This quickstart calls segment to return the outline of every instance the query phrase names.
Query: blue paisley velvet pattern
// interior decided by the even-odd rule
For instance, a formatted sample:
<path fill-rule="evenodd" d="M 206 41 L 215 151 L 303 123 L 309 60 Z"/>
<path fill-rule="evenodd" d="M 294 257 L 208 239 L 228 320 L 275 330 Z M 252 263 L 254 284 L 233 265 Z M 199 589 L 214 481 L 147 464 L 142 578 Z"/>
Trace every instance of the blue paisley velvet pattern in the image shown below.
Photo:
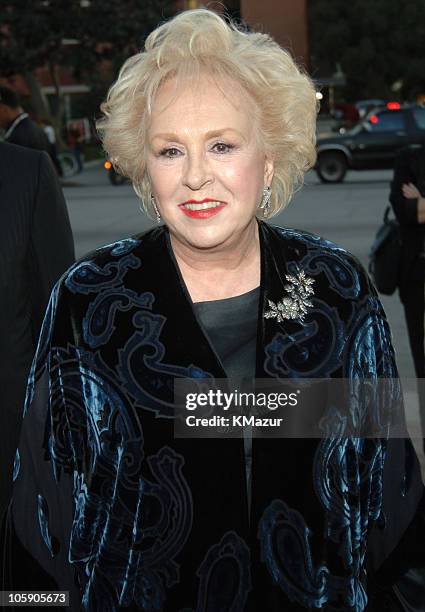
<path fill-rule="evenodd" d="M 127 238 L 118 241 L 110 245 L 106 245 L 106 246 L 102 248 L 111 248 L 110 253 L 114 256 L 119 256 L 124 255 L 130 252 L 140 245 L 140 240 L 133 238 Z"/>
<path fill-rule="evenodd" d="M 285 229 L 284 232 L 285 237 L 295 238 L 301 242 L 308 243 L 310 247 L 305 256 L 301 258 L 299 262 L 295 263 L 289 263 L 288 268 L 292 274 L 297 267 L 303 269 L 307 275 L 314 276 L 321 272 L 325 274 L 328 280 L 330 287 L 336 291 L 342 296 L 349 299 L 356 299 L 360 294 L 360 284 L 357 271 L 347 257 L 347 251 L 330 241 L 308 233 Z"/>
<path fill-rule="evenodd" d="M 328 584 L 329 570 L 325 565 L 314 567 L 310 546 L 311 533 L 300 513 L 288 507 L 286 503 L 281 500 L 274 500 L 265 511 L 259 524 L 259 534 L 262 550 L 262 558 L 274 579 L 288 596 L 290 600 L 304 605 L 310 608 L 315 607 L 321 608 L 328 600 Z"/>
<path fill-rule="evenodd" d="M 57 307 L 58 296 L 61 281 L 59 281 L 53 289 L 49 301 L 44 318 L 38 341 L 36 355 L 32 363 L 28 381 L 24 410 L 24 417 L 33 400 L 35 387 L 40 377 L 40 372 L 45 369 L 49 356 L 51 336 L 55 321 L 55 314 Z"/>
<path fill-rule="evenodd" d="M 31 517 L 15 521 L 29 549 L 62 589 L 77 589 L 79 597 L 72 610 L 112 612 L 125 607 L 146 612 L 242 612 L 263 597 L 250 567 L 260 566 L 278 602 L 271 612 L 301 607 L 357 612 L 366 610 L 366 565 L 369 531 L 382 513 L 387 444 L 384 438 L 347 437 L 339 403 L 333 402 L 323 423 L 325 437 L 313 448 L 311 461 L 298 463 L 285 445 L 253 443 L 253 501 L 256 505 L 256 524 L 249 526 L 241 441 L 215 440 L 214 445 L 173 438 L 174 382 L 180 378 L 221 378 L 224 371 L 196 318 L 176 268 L 166 228 L 108 245 L 74 265 L 55 287 L 50 300 L 28 386 L 22 442 L 15 461 L 16 499 L 28 500 Z M 269 300 L 279 301 L 284 293 L 285 275 L 302 270 L 315 280 L 313 303 L 303 322 L 259 318 L 257 378 L 349 378 L 350 419 L 359 430 L 374 423 L 381 432 L 389 425 L 389 406 L 402 402 L 388 325 L 376 294 L 356 259 L 332 243 L 309 234 L 259 224 L 264 271 L 261 296 L 264 312 Z M 396 380 L 371 406 L 359 385 L 359 381 L 382 378 Z M 285 498 L 285 484 L 296 466 L 300 498 L 291 505 Z M 403 499 L 410 500 L 417 476 L 402 481 Z M 288 478 L 276 479 L 269 466 L 278 466 Z M 269 460 L 255 463 L 256 447 Z M 32 432 L 44 428 L 35 449 Z M 407 457 L 400 462 L 414 472 Z M 407 525 L 400 520 L 400 535 Z"/>
<path fill-rule="evenodd" d="M 73 471 L 75 512 L 71 534 L 69 560 L 77 569 L 84 582 L 83 608 L 88 610 L 105 609 L 115 610 L 117 604 L 126 605 L 134 599 L 142 609 L 161 610 L 165 599 L 165 587 L 169 587 L 179 581 L 179 571 L 174 559 L 183 546 L 190 532 L 192 520 L 191 494 L 183 475 L 184 459 L 168 447 L 163 447 L 157 455 L 148 457 L 147 462 L 153 477 L 152 481 L 141 476 L 143 456 L 143 433 L 136 407 L 123 396 L 115 374 L 96 356 L 69 346 L 67 351 L 57 349 L 52 352 L 51 375 L 51 427 L 49 448 L 56 479 L 60 477 L 60 470 Z M 111 598 L 110 581 L 105 579 L 109 558 L 113 558 L 113 568 L 115 595 L 109 607 L 106 603 Z M 95 493 L 88 485 L 88 480 L 97 483 Z M 149 525 L 142 519 L 149 515 Z"/>
<path fill-rule="evenodd" d="M 52 558 L 55 557 L 57 550 L 57 544 L 54 537 L 52 537 L 49 531 L 49 511 L 48 506 L 46 501 L 42 495 L 38 495 L 37 498 L 38 508 L 38 512 L 39 528 L 43 538 L 45 544 L 49 551 Z"/>
<path fill-rule="evenodd" d="M 14 462 L 13 475 L 13 480 L 14 482 L 17 478 L 19 474 L 20 466 L 20 453 L 18 448 L 16 451 Z"/>
<path fill-rule="evenodd" d="M 102 288 L 110 288 L 108 287 L 119 285 L 129 269 L 137 270 L 140 266 L 140 260 L 136 257 L 132 255 L 127 255 L 122 259 L 109 263 L 102 267 L 100 267 L 91 261 L 87 262 L 84 261 L 75 265 L 65 281 L 67 288 L 74 293 L 86 294 L 93 293 L 97 293 Z"/>
<path fill-rule="evenodd" d="M 164 418 L 174 418 L 173 394 L 174 378 L 200 378 L 204 379 L 211 378 L 211 374 L 192 364 L 186 367 L 182 367 L 172 364 L 164 363 L 165 348 L 160 339 L 161 331 L 166 319 L 162 316 L 139 310 L 133 318 L 133 324 L 136 331 L 124 346 L 120 354 L 119 362 L 117 367 L 124 387 L 142 409 L 154 412 L 156 416 Z M 136 368 L 133 364 L 142 358 L 149 370 L 149 376 L 141 380 L 135 374 Z M 146 348 L 150 349 L 149 355 L 146 355 Z"/>
<path fill-rule="evenodd" d="M 121 288 L 108 288 L 98 295 L 95 300 L 91 303 L 83 320 L 83 327 L 84 339 L 91 348 L 96 348 L 108 342 L 112 335 L 115 329 L 114 319 L 117 311 L 125 312 L 135 307 L 151 309 L 155 297 L 150 293 L 144 293 L 138 296 L 135 292 Z"/>
<path fill-rule="evenodd" d="M 301 329 L 291 334 L 277 333 L 265 350 L 267 356 L 264 367 L 269 376 L 277 378 L 327 378 L 340 364 L 345 341 L 343 324 L 336 315 L 335 309 L 329 308 L 324 302 L 312 298 L 313 307 L 302 324 L 300 324 Z"/>
<path fill-rule="evenodd" d="M 245 608 L 246 601 L 251 587 L 250 564 L 250 552 L 245 542 L 234 532 L 228 532 L 222 538 L 219 543 L 210 548 L 197 573 L 200 578 L 200 582 L 196 612 L 219 610 L 230 610 L 234 612 L 242 612 Z"/>
<path fill-rule="evenodd" d="M 76 488 L 77 498 L 70 562 L 81 565 L 89 579 L 86 584 L 83 599 L 83 607 L 88 610 L 105 609 L 105 604 L 110 598 L 110 579 L 105 578 L 105 572 L 114 576 L 115 595 L 112 600 L 110 609 L 115 610 L 117 605 L 127 606 L 134 602 L 143 610 L 158 611 L 162 609 L 166 596 L 166 589 L 179 581 L 179 567 L 174 559 L 184 545 L 190 531 L 192 520 L 192 507 L 190 494 L 182 472 L 184 459 L 165 446 L 157 456 L 149 457 L 149 461 L 155 480 L 140 479 L 138 492 L 134 490 L 127 478 L 120 479 L 127 459 L 134 456 L 134 449 L 118 450 L 116 459 L 118 464 L 112 490 L 107 503 L 103 502 L 108 491 L 102 491 L 102 499 L 91 499 L 84 482 Z M 108 560 L 112 558 L 111 548 L 113 548 L 113 566 Z"/>
<path fill-rule="evenodd" d="M 320 442 L 314 465 L 314 484 L 319 499 L 327 514 L 326 536 L 337 544 L 345 567 L 350 569 L 349 575 L 340 582 L 340 598 L 344 601 L 343 609 L 365 610 L 367 597 L 362 580 L 363 566 L 366 552 L 367 534 L 371 522 L 377 519 L 381 511 L 386 440 L 381 438 L 348 438 L 341 426 L 341 437 L 325 438 Z M 350 382 L 350 414 L 360 434 L 373 420 L 379 433 L 387 431 L 385 423 L 399 398 L 400 388 L 394 389 L 397 374 L 389 334 L 389 329 L 382 314 L 382 308 L 375 297 L 367 297 L 364 303 L 360 302 L 351 322 L 351 328 L 346 346 L 345 367 L 345 376 Z M 392 386 L 390 398 L 379 396 L 374 385 L 375 395 L 373 402 L 364 396 L 364 381 L 389 378 Z"/>
<path fill-rule="evenodd" d="M 49 453 L 55 480 L 59 481 L 63 472 L 72 474 L 74 483 L 74 518 L 70 537 L 69 560 L 77 569 L 83 594 L 82 607 L 87 610 L 116 610 L 118 605 L 127 605 L 134 601 L 144 610 L 162 611 L 166 589 L 179 581 L 179 568 L 174 559 L 183 547 L 192 527 L 192 496 L 183 475 L 184 458 L 165 446 L 157 454 L 145 458 L 143 452 L 143 434 L 137 407 L 125 394 L 125 387 L 115 371 L 107 366 L 99 353 L 69 345 L 65 348 L 51 346 L 58 287 L 53 292 L 40 340 L 38 358 L 34 361 L 27 403 L 31 403 L 39 374 L 47 367 L 50 376 L 49 417 L 46 426 Z M 73 267 L 64 283 L 73 292 L 84 294 L 98 292 L 83 320 L 83 335 L 90 350 L 104 344 L 114 333 L 115 312 L 137 309 L 135 326 L 139 349 L 144 346 L 155 346 L 159 356 L 155 363 L 158 368 L 164 350 L 158 338 L 163 317 L 150 317 L 160 322 L 151 332 L 146 317 L 140 318 L 140 309 L 152 309 L 153 295 L 148 292 L 141 295 L 116 287 L 129 267 L 136 268 L 137 258 L 127 256 L 115 263 L 100 267 L 89 262 Z M 43 539 L 53 557 L 53 545 L 49 530 L 49 511 L 46 499 L 38 494 L 38 522 Z M 195 368 L 176 368 L 161 366 L 168 373 L 192 372 L 204 376 L 204 372 Z M 112 596 L 108 568 L 109 558 L 113 558 L 114 592 Z M 140 472 L 144 458 L 154 479 L 144 478 Z M 110 253 L 124 256 L 129 250 L 123 245 L 118 245 Z M 159 389 L 156 398 L 150 395 L 152 407 L 162 404 Z M 142 384 L 138 388 L 138 402 L 145 408 L 143 389 Z M 19 471 L 19 450 L 16 464 L 16 477 Z M 121 364 L 126 364 L 125 349 Z M 134 247 L 139 241 L 132 241 L 129 246 Z"/>
<path fill-rule="evenodd" d="M 333 404 L 329 407 L 327 418 L 323 420 L 324 438 L 319 442 L 313 465 L 313 482 L 317 497 L 325 511 L 324 537 L 333 543 L 343 571 L 338 575 L 326 565 L 314 566 L 310 538 L 311 532 L 302 515 L 279 500 L 273 500 L 264 512 L 259 529 L 263 558 L 275 581 L 291 600 L 307 607 L 332 606 L 333 610 L 362 612 L 366 608 L 368 599 L 365 587 L 365 561 L 368 528 L 381 515 L 386 442 L 381 433 L 389 431 L 391 412 L 402 400 L 388 324 L 376 294 L 362 291 L 361 271 L 349 254 L 332 243 L 294 230 L 282 230 L 282 235 L 294 237 L 310 246 L 302 257 L 286 264 L 292 275 L 301 269 L 314 278 L 321 274 L 325 275 L 329 287 L 344 300 L 353 300 L 348 321 L 344 323 L 336 308 L 315 297 L 311 298 L 313 307 L 295 330 L 276 333 L 266 348 L 265 372 L 272 377 L 294 377 L 302 381 L 302 376 L 328 378 L 342 365 L 341 375 L 350 380 L 350 410 L 340 410 Z M 374 425 L 382 438 L 375 439 L 349 438 L 345 432 L 347 411 L 358 434 Z M 374 401 L 365 397 L 364 388 L 358 381 L 388 379 L 379 397 L 376 384 Z"/>

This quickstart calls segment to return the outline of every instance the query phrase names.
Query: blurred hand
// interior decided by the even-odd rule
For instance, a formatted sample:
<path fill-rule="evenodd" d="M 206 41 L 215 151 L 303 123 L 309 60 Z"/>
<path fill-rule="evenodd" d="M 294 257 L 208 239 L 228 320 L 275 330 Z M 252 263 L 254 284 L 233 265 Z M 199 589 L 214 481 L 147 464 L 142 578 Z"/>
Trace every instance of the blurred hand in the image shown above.
<path fill-rule="evenodd" d="M 417 188 L 413 183 L 402 184 L 402 190 L 404 197 L 409 198 L 407 199 L 420 198 L 421 194 Z"/>

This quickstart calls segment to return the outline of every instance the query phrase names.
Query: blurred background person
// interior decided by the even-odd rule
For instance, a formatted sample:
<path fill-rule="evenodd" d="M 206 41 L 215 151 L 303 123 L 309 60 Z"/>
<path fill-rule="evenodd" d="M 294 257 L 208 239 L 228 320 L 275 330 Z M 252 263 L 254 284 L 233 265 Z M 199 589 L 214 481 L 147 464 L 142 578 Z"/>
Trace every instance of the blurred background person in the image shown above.
<path fill-rule="evenodd" d="M 395 164 L 393 180 L 391 184 L 390 201 L 401 228 L 402 251 L 400 266 L 399 296 L 403 304 L 409 339 L 416 375 L 418 379 L 418 388 L 420 415 L 424 452 L 425 450 L 425 391 L 424 387 L 425 371 L 424 329 L 425 301 L 424 293 L 425 285 L 425 255 L 424 250 L 425 228 L 425 146 L 404 148 L 398 155 Z"/>
<path fill-rule="evenodd" d="M 77 165 L 77 172 L 81 173 L 83 169 L 83 161 L 82 157 L 83 153 L 82 149 L 84 141 L 84 137 L 81 133 L 75 126 L 71 126 L 68 130 L 67 139 L 67 143 L 70 149 L 74 155 Z"/>
<path fill-rule="evenodd" d="M 49 149 L 49 154 L 51 158 L 59 176 L 62 177 L 63 175 L 63 171 L 61 166 L 57 155 L 56 136 L 55 130 L 51 122 L 47 119 L 41 119 L 40 124 L 48 140 L 50 146 Z"/>
<path fill-rule="evenodd" d="M 29 116 L 23 109 L 20 103 L 18 94 L 10 88 L 4 86 L 0 86 L 0 126 L 5 132 L 4 138 L 6 142 L 13 144 L 44 151 L 49 152 L 50 148 L 49 141 L 45 133 Z"/>
<path fill-rule="evenodd" d="M 37 343 L 39 332 L 52 287 L 61 275 L 74 262 L 74 243 L 65 201 L 55 171 L 49 158 L 45 153 L 5 143 L 0 143 L 0 258 L 0 387 L 1 393 L 0 416 L 0 429 L 2 436 L 0 447 L 0 517 L 6 508 L 11 492 L 13 463 L 23 414 L 23 407 L 28 374 Z"/>

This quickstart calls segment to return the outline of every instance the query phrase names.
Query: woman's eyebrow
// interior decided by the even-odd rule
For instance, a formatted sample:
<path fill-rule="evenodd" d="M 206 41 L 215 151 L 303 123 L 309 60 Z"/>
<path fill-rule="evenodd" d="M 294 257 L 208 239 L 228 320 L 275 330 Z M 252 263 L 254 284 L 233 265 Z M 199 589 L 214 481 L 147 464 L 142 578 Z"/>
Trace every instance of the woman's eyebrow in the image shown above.
<path fill-rule="evenodd" d="M 205 139 L 208 139 L 223 135 L 228 132 L 231 132 L 237 135 L 242 139 L 247 140 L 238 130 L 228 127 L 224 127 L 226 128 L 222 128 L 210 131 L 205 134 Z M 173 141 L 180 140 L 181 136 L 179 134 L 172 132 L 166 133 L 157 133 L 152 136 L 152 140 L 159 138 L 165 140 Z"/>

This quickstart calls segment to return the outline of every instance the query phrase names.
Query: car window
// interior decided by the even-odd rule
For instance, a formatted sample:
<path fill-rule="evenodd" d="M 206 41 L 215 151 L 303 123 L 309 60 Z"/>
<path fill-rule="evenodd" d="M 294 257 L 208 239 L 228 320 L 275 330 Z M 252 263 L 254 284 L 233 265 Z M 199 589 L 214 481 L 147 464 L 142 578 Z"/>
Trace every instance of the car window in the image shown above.
<path fill-rule="evenodd" d="M 419 129 L 425 129 L 425 108 L 414 108 L 412 112 L 416 124 Z"/>
<path fill-rule="evenodd" d="M 390 111 L 386 111 L 379 113 L 373 114 L 369 117 L 367 122 L 368 124 L 367 131 L 377 132 L 390 131 L 405 130 L 405 122 L 404 117 L 402 112 Z"/>

